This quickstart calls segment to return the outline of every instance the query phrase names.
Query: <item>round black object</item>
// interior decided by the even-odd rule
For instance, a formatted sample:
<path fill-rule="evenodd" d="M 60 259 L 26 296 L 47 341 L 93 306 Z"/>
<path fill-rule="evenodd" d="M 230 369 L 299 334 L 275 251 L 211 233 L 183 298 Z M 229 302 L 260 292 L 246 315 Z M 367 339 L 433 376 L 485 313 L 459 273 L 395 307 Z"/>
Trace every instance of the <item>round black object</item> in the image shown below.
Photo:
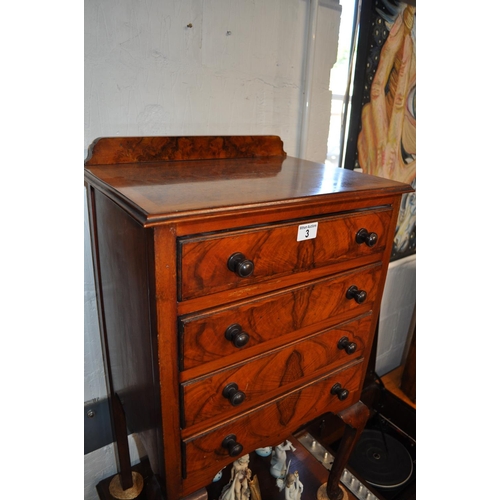
<path fill-rule="evenodd" d="M 393 437 L 376 430 L 366 430 L 362 432 L 349 461 L 349 466 L 353 468 L 367 483 L 380 488 L 394 488 L 402 485 L 411 477 L 413 470 L 413 462 L 410 454 L 403 444 Z"/>

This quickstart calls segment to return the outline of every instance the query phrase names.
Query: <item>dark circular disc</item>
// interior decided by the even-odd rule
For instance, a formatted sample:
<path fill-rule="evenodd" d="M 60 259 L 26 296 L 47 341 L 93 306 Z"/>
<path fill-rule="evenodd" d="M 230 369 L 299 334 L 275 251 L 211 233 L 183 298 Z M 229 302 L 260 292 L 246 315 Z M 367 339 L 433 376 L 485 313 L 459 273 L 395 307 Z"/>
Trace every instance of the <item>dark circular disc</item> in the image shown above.
<path fill-rule="evenodd" d="M 393 488 L 403 485 L 410 477 L 413 470 L 413 461 L 408 451 L 403 444 L 393 437 L 376 430 L 366 430 L 362 432 L 349 461 L 349 465 L 368 483 L 374 486 L 382 488 Z"/>

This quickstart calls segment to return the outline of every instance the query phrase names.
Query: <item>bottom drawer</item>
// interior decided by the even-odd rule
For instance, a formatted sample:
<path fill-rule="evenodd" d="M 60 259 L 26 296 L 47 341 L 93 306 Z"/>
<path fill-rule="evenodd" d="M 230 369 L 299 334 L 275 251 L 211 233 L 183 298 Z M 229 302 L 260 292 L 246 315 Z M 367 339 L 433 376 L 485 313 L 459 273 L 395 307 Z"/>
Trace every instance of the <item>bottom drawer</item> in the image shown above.
<path fill-rule="evenodd" d="M 326 412 L 338 412 L 357 402 L 360 394 L 363 360 L 361 359 L 347 368 L 340 370 L 300 388 L 269 404 L 265 405 L 205 434 L 192 437 L 183 441 L 184 462 L 183 473 L 190 490 L 202 487 L 211 482 L 216 473 L 239 456 L 249 453 L 258 448 L 277 444 L 304 424 Z M 243 447 L 233 457 L 222 444 L 226 437 L 235 435 L 235 441 Z M 337 394 L 332 394 L 331 389 L 336 383 L 349 391 L 346 398 L 341 400 Z"/>

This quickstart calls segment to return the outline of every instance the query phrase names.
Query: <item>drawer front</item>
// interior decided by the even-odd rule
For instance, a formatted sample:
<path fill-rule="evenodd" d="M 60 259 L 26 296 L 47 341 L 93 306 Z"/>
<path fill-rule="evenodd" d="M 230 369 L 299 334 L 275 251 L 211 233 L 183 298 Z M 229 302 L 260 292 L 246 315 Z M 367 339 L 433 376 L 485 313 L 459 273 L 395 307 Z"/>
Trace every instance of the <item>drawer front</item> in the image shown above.
<path fill-rule="evenodd" d="M 368 341 L 372 316 L 368 315 L 363 318 L 307 338 L 235 367 L 217 373 L 210 376 L 183 384 L 182 391 L 185 411 L 184 418 L 185 428 L 200 422 L 219 420 L 232 417 L 240 411 L 245 411 L 258 404 L 277 397 L 285 391 L 295 387 L 303 380 L 313 378 L 315 373 L 334 367 L 351 360 L 363 356 L 365 346 Z M 346 344 L 339 345 L 341 338 Z"/>
<path fill-rule="evenodd" d="M 219 470 L 237 458 L 230 456 L 228 450 L 221 445 L 227 435 L 235 435 L 236 441 L 242 445 L 243 449 L 240 455 L 248 453 L 259 447 L 277 444 L 301 425 L 327 412 L 339 412 L 358 401 L 361 388 L 361 361 L 359 363 L 330 375 L 253 412 L 247 414 L 204 435 L 184 440 L 184 473 L 188 482 L 202 485 L 207 484 Z M 349 391 L 347 398 L 341 401 L 337 395 L 330 393 L 335 383 Z"/>
<path fill-rule="evenodd" d="M 229 232 L 179 240 L 180 270 L 179 300 L 190 299 L 295 273 L 349 260 L 383 251 L 387 241 L 386 227 L 390 224 L 391 211 L 389 208 L 378 211 L 347 214 L 250 230 Z M 246 277 L 240 277 L 237 263 L 233 272 L 228 267 L 229 258 L 236 254 L 242 254 L 245 258 L 240 264 L 242 273 L 249 272 L 248 261 L 253 262 L 253 273 Z M 372 247 L 365 243 L 356 241 L 356 235 L 362 228 L 377 235 L 376 242 Z M 303 240 L 298 242 L 299 226 L 309 225 L 314 222 L 318 223 L 316 236 L 311 238 L 302 230 Z"/>
<path fill-rule="evenodd" d="M 347 314 L 353 317 L 369 310 L 377 296 L 382 268 L 381 264 L 376 264 L 358 270 L 317 280 L 300 286 L 267 296 L 261 299 L 210 313 L 205 316 L 193 316 L 181 318 L 180 323 L 182 354 L 182 367 L 186 370 L 230 355 L 315 324 L 329 321 L 332 325 L 338 316 Z M 357 303 L 355 299 L 348 299 L 346 293 L 352 285 L 367 293 L 365 302 Z M 239 330 L 243 333 L 243 337 L 237 335 Z M 236 330 L 228 327 L 239 325 Z M 234 331 L 236 336 L 231 336 Z"/>

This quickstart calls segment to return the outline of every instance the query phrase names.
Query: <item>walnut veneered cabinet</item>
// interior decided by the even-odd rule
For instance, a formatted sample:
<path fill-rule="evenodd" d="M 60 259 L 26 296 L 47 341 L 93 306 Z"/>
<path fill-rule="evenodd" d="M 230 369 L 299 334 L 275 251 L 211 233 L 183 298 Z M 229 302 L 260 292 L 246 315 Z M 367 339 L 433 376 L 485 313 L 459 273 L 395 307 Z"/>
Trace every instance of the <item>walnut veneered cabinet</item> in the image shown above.
<path fill-rule="evenodd" d="M 339 413 L 359 401 L 380 305 L 402 194 L 412 189 L 405 184 L 286 156 L 279 136 L 203 136 L 102 138 L 93 142 L 85 166 L 100 324 L 111 391 L 119 398 L 130 431 L 140 434 L 153 470 L 163 482 L 168 500 L 177 500 L 210 483 L 215 475 L 237 457 L 261 447 L 277 445 L 298 428 L 327 412 Z"/>

